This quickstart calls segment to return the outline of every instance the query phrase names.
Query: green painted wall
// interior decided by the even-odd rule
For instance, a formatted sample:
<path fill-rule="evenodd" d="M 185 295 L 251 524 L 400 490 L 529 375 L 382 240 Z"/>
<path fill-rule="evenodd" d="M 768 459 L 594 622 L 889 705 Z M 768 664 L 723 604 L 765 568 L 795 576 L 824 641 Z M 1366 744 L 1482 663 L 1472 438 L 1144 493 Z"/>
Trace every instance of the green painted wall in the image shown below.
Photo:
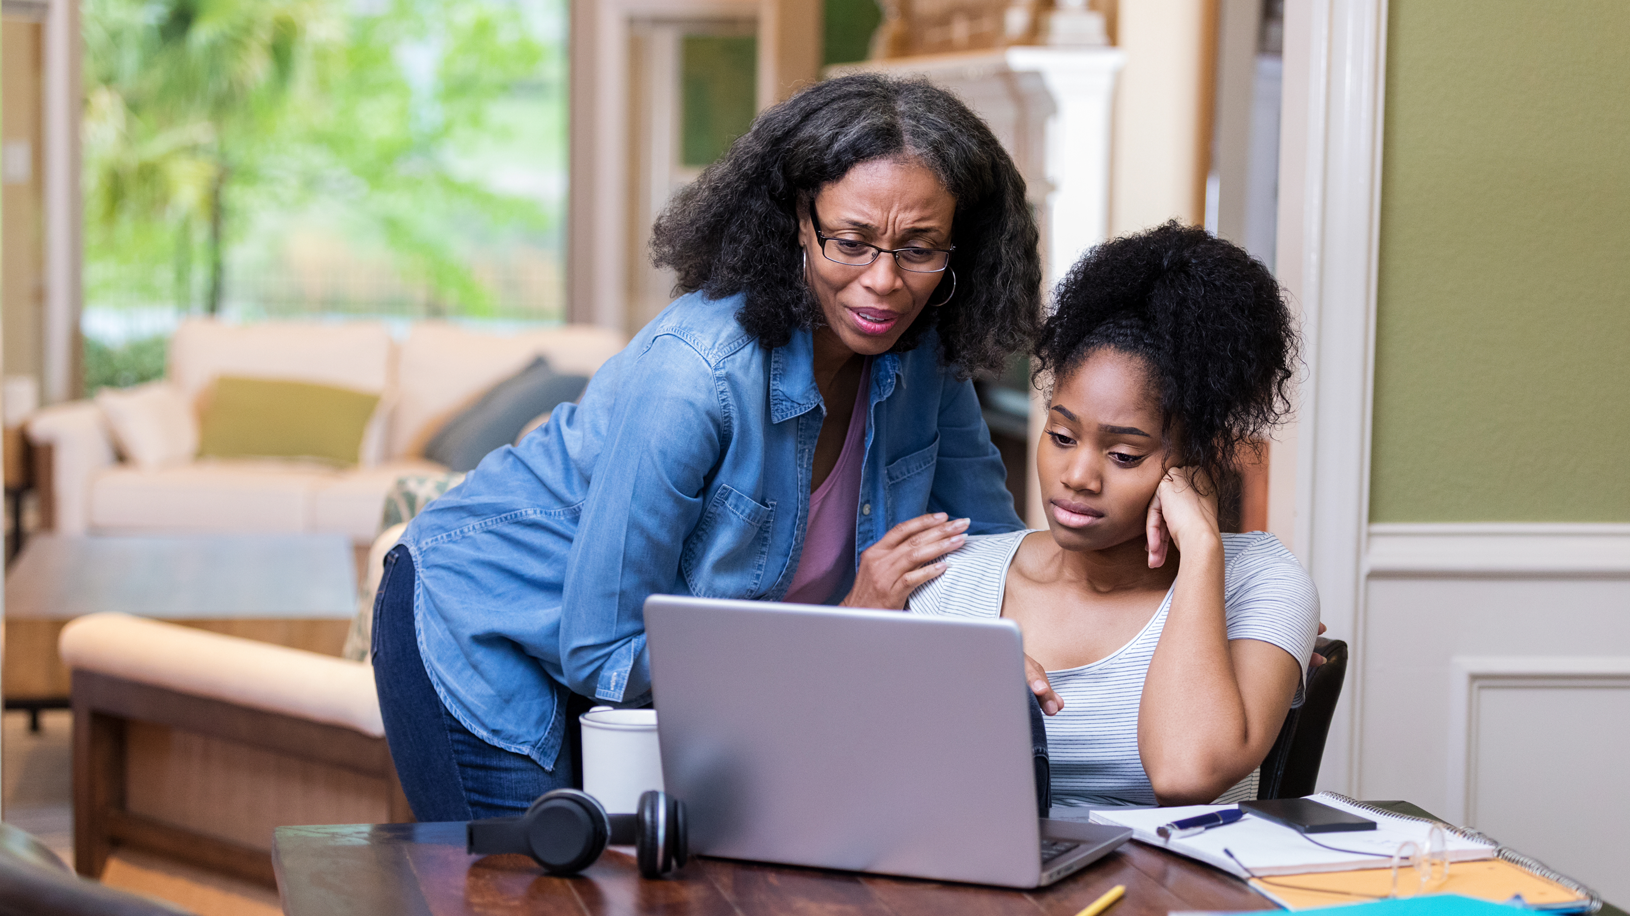
<path fill-rule="evenodd" d="M 1630 49 L 1630 3 L 1623 0 L 1391 0 L 1389 7 L 1375 386 L 1371 518 L 1378 522 L 1537 521 L 1630 522 Z"/>

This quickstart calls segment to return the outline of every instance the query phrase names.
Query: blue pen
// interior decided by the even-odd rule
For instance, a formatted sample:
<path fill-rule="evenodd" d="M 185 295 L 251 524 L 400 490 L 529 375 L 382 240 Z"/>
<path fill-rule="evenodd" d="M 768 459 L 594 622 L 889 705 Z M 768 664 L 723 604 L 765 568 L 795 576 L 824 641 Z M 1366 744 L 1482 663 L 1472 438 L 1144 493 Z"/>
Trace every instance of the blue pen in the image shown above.
<path fill-rule="evenodd" d="M 1210 828 L 1222 826 L 1233 823 L 1241 819 L 1244 813 L 1236 807 L 1183 819 L 1158 827 L 1156 833 L 1165 840 L 1177 839 L 1200 833 Z"/>

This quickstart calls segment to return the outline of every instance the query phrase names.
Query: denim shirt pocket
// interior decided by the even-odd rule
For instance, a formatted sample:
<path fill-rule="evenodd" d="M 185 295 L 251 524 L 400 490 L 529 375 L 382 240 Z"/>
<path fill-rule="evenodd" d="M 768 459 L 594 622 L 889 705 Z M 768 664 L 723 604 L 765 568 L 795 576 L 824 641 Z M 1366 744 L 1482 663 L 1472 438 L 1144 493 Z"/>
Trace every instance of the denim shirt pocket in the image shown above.
<path fill-rule="evenodd" d="M 895 460 L 884 468 L 885 493 L 885 531 L 907 518 L 915 517 L 926 511 L 934 481 L 939 439 L 937 435 L 929 445 Z"/>
<path fill-rule="evenodd" d="M 775 502 L 765 505 L 726 484 L 721 484 L 696 527 L 686 540 L 680 563 L 681 572 L 692 594 L 700 597 L 743 598 L 757 594 L 767 564 Z"/>

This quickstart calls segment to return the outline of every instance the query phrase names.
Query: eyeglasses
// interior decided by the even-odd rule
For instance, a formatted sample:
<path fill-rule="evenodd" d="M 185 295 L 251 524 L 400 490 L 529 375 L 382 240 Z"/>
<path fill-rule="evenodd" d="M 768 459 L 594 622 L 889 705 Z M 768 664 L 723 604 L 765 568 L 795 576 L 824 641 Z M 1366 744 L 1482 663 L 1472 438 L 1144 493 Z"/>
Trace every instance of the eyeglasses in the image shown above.
<path fill-rule="evenodd" d="M 1424 849 L 1414 841 L 1404 841 L 1391 858 L 1392 898 L 1407 897 L 1436 890 L 1447 882 L 1449 871 L 1446 833 L 1441 824 L 1435 823 L 1430 828 Z"/>
<path fill-rule="evenodd" d="M 946 249 L 915 247 L 887 249 L 857 240 L 827 237 L 822 233 L 813 200 L 809 204 L 812 225 L 823 254 L 830 261 L 848 266 L 869 266 L 884 254 L 892 254 L 898 267 L 905 271 L 921 273 L 941 273 L 947 268 L 954 245 Z"/>
<path fill-rule="evenodd" d="M 1303 833 L 1303 839 L 1323 848 L 1345 853 L 1390 859 L 1390 890 L 1383 895 L 1380 875 L 1371 885 L 1374 889 L 1371 893 L 1294 883 L 1255 873 L 1227 848 L 1223 852 L 1244 870 L 1248 877 L 1270 886 L 1336 896 L 1375 900 L 1407 898 L 1420 895 L 1441 892 L 1449 878 L 1449 861 L 1447 851 L 1447 835 L 1442 823 L 1432 823 L 1423 842 L 1407 841 L 1400 844 L 1390 857 L 1383 853 L 1344 849 L 1326 844 Z M 1300 881 L 1307 881 L 1316 875 L 1297 876 Z"/>

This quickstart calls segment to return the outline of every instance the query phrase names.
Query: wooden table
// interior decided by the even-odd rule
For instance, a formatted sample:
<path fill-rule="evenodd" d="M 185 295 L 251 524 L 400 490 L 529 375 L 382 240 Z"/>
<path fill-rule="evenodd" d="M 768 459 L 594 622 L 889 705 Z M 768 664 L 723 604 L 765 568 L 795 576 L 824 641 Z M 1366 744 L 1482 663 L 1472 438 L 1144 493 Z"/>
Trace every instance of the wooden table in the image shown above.
<path fill-rule="evenodd" d="M 74 617 L 104 611 L 117 611 L 337 656 L 355 610 L 356 582 L 352 544 L 345 536 L 320 534 L 95 536 L 76 537 L 42 534 L 32 537 L 5 577 L 5 642 L 3 695 L 6 707 L 29 709 L 37 715 L 38 709 L 68 706 L 69 674 L 55 651 L 60 630 Z"/>
<path fill-rule="evenodd" d="M 1201 864 L 1133 841 L 1049 888 L 1020 891 L 697 857 L 672 877 L 657 881 L 640 880 L 631 849 L 612 848 L 578 878 L 552 878 L 524 855 L 470 856 L 464 852 L 464 823 L 283 827 L 274 831 L 273 866 L 287 916 L 505 916 L 509 914 L 659 914 L 663 916 L 1048 916 L 1072 916 L 1117 884 L 1126 885 L 1126 894 L 1111 916 L 1163 916 L 1173 910 L 1242 911 L 1278 909 L 1240 880 Z M 1433 816 L 1409 802 L 1387 801 L 1373 803 L 1406 815 Z M 1626 916 L 1623 910 L 1607 904 L 1597 916 Z"/>
<path fill-rule="evenodd" d="M 1163 916 L 1173 910 L 1259 910 L 1276 908 L 1240 881 L 1209 867 L 1133 842 L 1049 888 L 1020 891 L 697 857 L 673 876 L 659 881 L 640 880 L 631 849 L 612 848 L 578 878 L 549 877 L 531 859 L 516 855 L 479 857 L 465 854 L 463 823 L 280 827 L 274 838 L 274 861 L 285 913 L 291 916 L 453 916 L 457 914 L 662 914 L 666 916 L 901 916 L 1072 916 L 1114 885 L 1125 884 L 1127 897 L 1115 907 L 1114 916 Z"/>

